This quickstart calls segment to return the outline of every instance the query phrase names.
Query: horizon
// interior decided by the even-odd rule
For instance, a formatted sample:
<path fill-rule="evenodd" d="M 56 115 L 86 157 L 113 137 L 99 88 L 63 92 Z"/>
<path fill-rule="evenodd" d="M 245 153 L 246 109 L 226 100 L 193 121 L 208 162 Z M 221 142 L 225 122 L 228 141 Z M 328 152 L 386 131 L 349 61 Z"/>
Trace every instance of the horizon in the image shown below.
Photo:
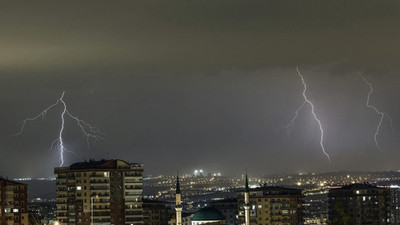
<path fill-rule="evenodd" d="M 394 172 L 396 173 L 400 173 L 400 169 L 398 170 L 384 170 L 370 171 L 364 170 L 366 171 L 356 170 L 347 170 L 325 171 L 318 171 L 320 172 L 312 171 L 307 171 L 309 172 L 304 171 L 296 173 L 284 173 L 264 174 L 252 174 L 248 173 L 249 178 L 260 177 L 266 178 L 270 177 L 279 176 L 310 176 L 327 174 L 334 173 L 390 173 Z M 46 179 L 55 180 L 57 176 L 41 177 L 5 177 L 0 174 L 0 178 L 3 178 L 22 181 L 27 180 L 27 181 L 32 180 L 48 180 Z M 144 178 L 156 177 L 161 176 L 172 177 L 176 177 L 176 174 L 146 174 L 145 169 L 143 173 Z M 228 174 L 229 175 L 223 174 L 219 175 L 218 177 L 237 178 L 243 177 L 246 173 L 241 173 L 243 174 L 238 174 L 234 175 Z M 188 172 L 180 174 L 185 178 L 196 177 L 193 173 Z M 207 174 L 198 177 L 206 177 L 209 175 Z M 214 177 L 214 176 L 211 172 L 211 176 Z"/>

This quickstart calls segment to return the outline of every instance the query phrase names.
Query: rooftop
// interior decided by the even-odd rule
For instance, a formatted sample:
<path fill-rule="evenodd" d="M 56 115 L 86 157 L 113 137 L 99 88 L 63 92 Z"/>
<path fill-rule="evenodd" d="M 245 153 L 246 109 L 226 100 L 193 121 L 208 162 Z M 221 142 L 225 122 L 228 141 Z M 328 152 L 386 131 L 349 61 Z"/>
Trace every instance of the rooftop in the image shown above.
<path fill-rule="evenodd" d="M 251 196 L 253 192 L 262 192 L 263 194 L 263 196 L 272 195 L 301 195 L 302 191 L 301 189 L 297 189 L 284 187 L 280 186 L 261 186 L 263 187 L 251 188 L 250 191 L 249 190 Z M 244 189 L 243 189 L 238 192 L 244 192 Z"/>
<path fill-rule="evenodd" d="M 143 165 L 138 163 L 129 163 L 123 160 L 119 159 L 113 159 L 107 160 L 103 159 L 98 161 L 94 160 L 90 159 L 92 160 L 82 162 L 78 162 L 66 167 L 57 167 L 55 168 L 55 172 L 59 172 L 73 170 L 100 170 L 121 169 L 135 169 L 133 168 L 143 169 Z"/>
<path fill-rule="evenodd" d="M 22 185 L 27 186 L 27 184 L 21 183 L 6 179 L 7 178 L 0 177 L 0 185 Z"/>
<path fill-rule="evenodd" d="M 340 188 L 338 189 L 346 190 L 363 189 L 386 189 L 384 188 L 378 187 L 370 184 L 368 183 L 354 183 L 356 184 L 352 184 L 343 186 Z M 338 190 L 337 188 L 336 190 Z"/>

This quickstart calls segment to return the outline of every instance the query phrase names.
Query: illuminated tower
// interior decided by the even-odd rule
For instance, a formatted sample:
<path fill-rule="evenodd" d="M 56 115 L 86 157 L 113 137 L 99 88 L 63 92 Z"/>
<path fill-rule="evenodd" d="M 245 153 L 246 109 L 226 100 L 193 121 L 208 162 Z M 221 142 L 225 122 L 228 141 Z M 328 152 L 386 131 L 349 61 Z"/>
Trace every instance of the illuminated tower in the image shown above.
<path fill-rule="evenodd" d="M 244 203 L 245 215 L 245 225 L 250 225 L 250 207 L 249 194 L 249 190 L 248 181 L 247 172 L 246 172 L 245 189 L 245 194 L 244 192 L 245 199 Z"/>
<path fill-rule="evenodd" d="M 182 208 L 181 193 L 179 181 L 179 175 L 177 175 L 176 188 L 176 207 L 175 205 L 176 213 L 176 225 L 182 225 Z"/>

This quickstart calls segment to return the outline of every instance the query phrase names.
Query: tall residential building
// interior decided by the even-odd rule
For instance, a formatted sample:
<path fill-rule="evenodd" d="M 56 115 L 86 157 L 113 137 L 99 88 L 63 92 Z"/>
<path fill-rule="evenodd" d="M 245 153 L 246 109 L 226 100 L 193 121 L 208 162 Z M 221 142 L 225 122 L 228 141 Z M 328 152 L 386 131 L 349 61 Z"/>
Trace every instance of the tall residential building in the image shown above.
<path fill-rule="evenodd" d="M 28 225 L 28 207 L 27 184 L 24 184 L 8 180 L 9 179 L 4 179 L 0 177 L 0 225 Z"/>
<path fill-rule="evenodd" d="M 381 188 L 367 184 L 353 184 L 330 190 L 328 195 L 329 213 L 329 224 L 341 224 L 344 222 L 351 224 L 390 224 L 390 190 L 386 188 Z"/>
<path fill-rule="evenodd" d="M 238 224 L 255 225 L 298 225 L 303 224 L 303 214 L 302 210 L 303 196 L 301 190 L 274 186 L 265 186 L 253 189 L 249 189 L 246 180 L 246 187 L 244 191 L 238 192 L 238 203 L 239 219 Z M 249 220 L 246 224 L 246 215 L 248 213 Z M 247 213 L 246 212 L 248 207 L 249 208 Z M 248 200 L 246 199 L 248 194 Z"/>
<path fill-rule="evenodd" d="M 143 165 L 136 163 L 129 163 L 122 160 L 117 159 L 113 160 L 105 160 L 97 161 L 91 160 L 87 162 L 78 162 L 66 167 L 58 167 L 54 169 L 57 176 L 56 184 L 57 204 L 57 219 L 61 225 L 87 225 L 91 224 L 100 225 L 122 225 L 120 224 L 132 225 L 143 224 L 142 194 L 143 190 L 143 181 L 142 179 Z"/>

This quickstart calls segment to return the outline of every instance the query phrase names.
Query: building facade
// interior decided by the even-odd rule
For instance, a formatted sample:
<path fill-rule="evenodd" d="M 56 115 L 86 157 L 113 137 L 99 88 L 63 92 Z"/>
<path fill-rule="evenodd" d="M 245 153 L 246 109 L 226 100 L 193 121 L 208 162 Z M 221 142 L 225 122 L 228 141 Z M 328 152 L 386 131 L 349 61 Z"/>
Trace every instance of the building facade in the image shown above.
<path fill-rule="evenodd" d="M 71 166 L 54 168 L 57 176 L 56 184 L 57 204 L 57 219 L 60 224 L 71 225 L 87 225 L 91 224 L 102 225 L 118 225 L 123 224 L 130 225 L 143 224 L 142 194 L 143 190 L 143 178 L 142 180 L 143 165 L 136 163 L 129 163 L 122 160 L 117 159 L 113 160 L 108 160 L 81 162 L 72 164 Z"/>
<path fill-rule="evenodd" d="M 143 200 L 143 217 L 144 225 L 168 225 L 169 219 L 168 211 L 167 202 L 154 200 L 144 199 Z"/>
<path fill-rule="evenodd" d="M 303 224 L 303 214 L 302 210 L 303 196 L 301 190 L 281 187 L 269 186 L 265 186 L 249 190 L 247 180 L 246 182 L 246 187 L 244 191 L 238 192 L 237 198 L 238 200 L 238 224 L 255 225 L 298 225 Z"/>
<path fill-rule="evenodd" d="M 18 182 L 11 181 L 7 179 L 0 178 L 0 225 L 28 225 L 28 188 L 27 184 L 18 183 Z"/>
<path fill-rule="evenodd" d="M 238 223 L 237 217 L 238 207 L 237 199 L 235 198 L 226 198 L 228 199 L 224 199 L 212 201 L 209 203 L 210 207 L 216 208 L 217 209 L 222 213 L 225 218 L 226 225 L 237 225 Z"/>
<path fill-rule="evenodd" d="M 398 185 L 394 186 L 390 186 L 390 196 L 391 220 L 391 224 L 396 225 L 400 225 L 400 186 L 396 186 Z"/>
<path fill-rule="evenodd" d="M 349 224 L 381 224 L 379 225 L 387 224 L 391 224 L 390 217 L 390 190 L 386 188 L 381 188 L 367 184 L 353 184 L 330 190 L 328 195 L 329 213 L 329 224 L 341 224 L 345 222 Z"/>

